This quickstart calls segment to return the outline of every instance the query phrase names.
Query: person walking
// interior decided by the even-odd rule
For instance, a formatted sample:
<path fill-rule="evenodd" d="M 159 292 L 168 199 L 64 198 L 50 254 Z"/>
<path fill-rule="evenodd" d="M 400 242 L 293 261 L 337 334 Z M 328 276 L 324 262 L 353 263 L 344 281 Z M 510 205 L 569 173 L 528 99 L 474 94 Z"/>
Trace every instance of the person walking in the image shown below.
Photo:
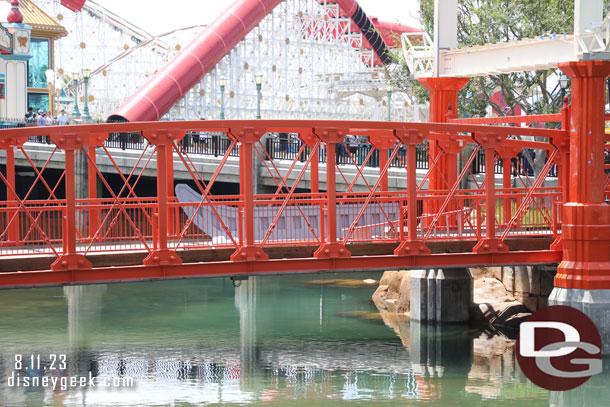
<path fill-rule="evenodd" d="M 51 126 L 54 125 L 54 119 L 50 111 L 47 111 L 46 116 L 45 114 L 46 124 L 47 126 Z"/>
<path fill-rule="evenodd" d="M 45 126 L 46 124 L 46 122 L 45 113 L 40 110 L 39 110 L 36 118 L 36 122 L 37 126 Z"/>
<path fill-rule="evenodd" d="M 358 136 L 354 135 L 348 135 L 347 137 L 347 141 L 348 147 L 350 154 L 352 157 L 352 159 L 357 160 L 357 153 L 359 145 L 359 143 Z"/>
<path fill-rule="evenodd" d="M 57 118 L 57 123 L 58 125 L 63 126 L 68 124 L 68 117 L 65 111 L 65 109 L 61 109 L 60 114 Z"/>
<path fill-rule="evenodd" d="M 34 123 L 36 118 L 36 113 L 35 115 L 34 110 L 32 107 L 28 107 L 27 113 L 25 115 L 25 119 L 26 123 Z"/>

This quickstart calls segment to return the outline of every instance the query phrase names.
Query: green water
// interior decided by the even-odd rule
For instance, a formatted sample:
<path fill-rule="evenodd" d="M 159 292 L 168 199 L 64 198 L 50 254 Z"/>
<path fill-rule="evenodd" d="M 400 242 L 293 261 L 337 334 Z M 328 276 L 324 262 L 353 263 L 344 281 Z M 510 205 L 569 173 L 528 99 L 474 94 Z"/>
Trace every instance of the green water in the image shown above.
<path fill-rule="evenodd" d="M 528 382 L 515 363 L 512 340 L 467 326 L 423 327 L 385 313 L 385 322 L 369 299 L 375 287 L 341 287 L 307 284 L 311 280 L 343 278 L 362 279 L 371 276 L 350 274 L 326 276 L 318 275 L 253 277 L 236 289 L 229 279 L 208 279 L 0 291 L 0 398 L 2 406 L 188 406 L 249 405 L 331 406 L 336 405 L 405 406 L 425 404 L 443 406 L 537 406 L 608 405 L 610 376 L 607 372 L 591 379 L 585 386 L 571 392 L 550 394 Z M 36 377 L 49 380 L 46 386 L 16 386 L 15 380 Z M 68 386 L 72 376 L 97 379 L 96 386 Z M 133 384 L 120 381 L 132 377 Z"/>

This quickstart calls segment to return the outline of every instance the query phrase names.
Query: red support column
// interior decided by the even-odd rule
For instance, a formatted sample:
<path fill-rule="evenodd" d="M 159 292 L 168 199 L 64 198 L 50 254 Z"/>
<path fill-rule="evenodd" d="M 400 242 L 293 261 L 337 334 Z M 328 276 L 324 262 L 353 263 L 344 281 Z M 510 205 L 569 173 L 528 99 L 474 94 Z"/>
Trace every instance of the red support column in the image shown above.
<path fill-rule="evenodd" d="M 95 201 L 97 200 L 97 184 L 96 161 L 96 145 L 89 145 L 87 148 L 90 159 L 88 162 L 88 191 L 89 205 L 95 205 Z M 89 209 L 89 237 L 92 238 L 99 227 L 99 221 L 101 213 L 99 209 Z"/>
<path fill-rule="evenodd" d="M 502 201 L 502 225 L 505 226 L 511 218 L 512 214 L 512 199 L 510 196 L 512 184 L 512 160 L 515 156 L 516 157 L 520 150 L 514 147 L 504 146 L 498 152 L 502 159 L 503 175 L 503 183 L 502 187 L 504 191 Z"/>
<path fill-rule="evenodd" d="M 167 155 L 167 186 L 168 198 L 170 202 L 175 202 L 174 177 L 174 159 L 173 161 L 174 154 L 173 143 L 168 146 L 166 153 Z M 176 237 L 176 214 L 175 207 L 170 207 L 168 214 L 169 236 Z M 181 138 L 176 141 L 180 142 Z"/>
<path fill-rule="evenodd" d="M 310 189 L 313 194 L 317 194 L 320 192 L 319 187 L 319 148 L 318 139 L 316 135 L 311 132 L 304 134 L 299 134 L 300 139 L 311 149 L 310 153 L 312 157 L 310 164 L 311 165 L 310 172 Z M 323 222 L 324 216 L 324 210 L 323 205 L 320 205 L 319 210 L 319 217 L 320 221 L 319 228 L 321 242 L 325 242 L 325 234 Z M 315 225 L 312 225 L 315 229 Z"/>
<path fill-rule="evenodd" d="M 579 61 L 560 64 L 560 68 L 571 78 L 572 88 L 571 124 L 570 134 L 569 201 L 563 205 L 563 221 L 562 228 L 563 260 L 560 264 L 555 279 L 555 286 L 561 288 L 597 290 L 602 289 L 610 289 L 610 206 L 605 203 L 604 184 L 604 148 L 605 142 L 604 115 L 606 78 L 610 73 L 610 63 L 606 61 Z"/>
<path fill-rule="evenodd" d="M 508 195 L 511 187 L 511 172 L 512 168 L 511 163 L 511 157 L 507 155 L 502 155 L 503 175 L 503 193 L 504 197 L 502 201 L 503 210 L 502 211 L 502 224 L 505 225 L 507 224 L 511 217 L 511 199 Z"/>
<path fill-rule="evenodd" d="M 558 219 L 553 219 L 560 225 L 562 221 L 562 206 L 569 201 L 570 179 L 569 181 L 570 171 L 570 136 L 566 136 L 559 138 L 553 138 L 552 143 L 560 150 L 556 160 L 558 168 L 558 185 L 561 191 L 561 196 L 559 206 L 552 213 L 558 213 Z M 561 110 L 562 117 L 561 128 L 570 132 L 571 126 L 571 121 L 570 117 L 571 109 L 568 103 L 568 98 L 565 96 L 563 106 Z M 563 250 L 562 240 L 564 240 L 560 234 L 551 245 L 551 249 L 559 251 Z"/>
<path fill-rule="evenodd" d="M 570 160 L 570 136 L 564 138 L 561 140 L 552 140 L 560 150 L 558 172 L 558 184 L 562 190 L 562 197 L 563 203 L 569 202 L 569 178 L 570 170 L 569 172 Z M 571 108 L 568 102 L 568 98 L 565 96 L 563 106 L 561 110 L 562 118 L 561 128 L 569 132 L 571 128 Z"/>
<path fill-rule="evenodd" d="M 380 189 L 383 193 L 388 191 L 388 171 L 382 172 L 387 164 L 388 160 L 388 152 L 394 145 L 397 139 L 392 135 L 373 135 L 369 136 L 369 141 L 379 152 L 379 167 L 381 180 Z"/>
<path fill-rule="evenodd" d="M 417 185 L 416 162 L 417 145 L 423 143 L 424 135 L 417 132 L 396 132 L 396 136 L 407 148 L 407 189 L 408 187 L 407 224 L 408 232 L 407 237 L 394 252 L 395 255 L 416 255 L 431 254 L 430 250 L 425 244 L 423 240 L 417 238 L 417 219 L 418 215 L 417 210 Z M 403 223 L 401 220 L 399 228 L 404 228 Z M 400 235 L 404 235 L 402 229 Z"/>
<path fill-rule="evenodd" d="M 430 122 L 444 123 L 447 122 L 447 116 L 450 111 L 457 115 L 458 97 L 458 91 L 464 87 L 470 80 L 467 78 L 437 77 L 431 77 L 427 78 L 420 78 L 419 81 L 430 93 Z M 457 154 L 453 151 L 446 151 L 436 163 L 436 167 L 432 170 L 432 162 L 443 149 L 443 146 L 437 141 L 431 141 L 429 148 L 430 175 L 427 189 L 432 190 L 448 191 L 457 179 Z M 433 214 L 437 212 L 442 199 L 437 202 L 431 202 L 425 210 L 426 213 Z M 439 225 L 444 224 L 444 219 L 439 219 Z"/>
<path fill-rule="evenodd" d="M 154 266 L 176 264 L 181 264 L 182 261 L 175 251 L 168 248 L 169 231 L 174 227 L 169 225 L 172 208 L 168 205 L 171 193 L 169 188 L 170 182 L 173 183 L 173 174 L 169 173 L 170 167 L 168 157 L 173 157 L 167 152 L 172 150 L 172 144 L 175 139 L 180 139 L 180 135 L 164 130 L 151 131 L 144 131 L 143 136 L 152 144 L 156 145 L 157 149 L 156 153 L 157 157 L 157 188 L 158 210 L 158 223 L 157 227 L 158 239 L 158 248 L 152 250 L 150 254 L 144 259 L 144 265 Z"/>
<path fill-rule="evenodd" d="M 485 172 L 486 195 L 485 199 L 486 205 L 485 228 L 486 234 L 484 238 L 476 244 L 473 250 L 476 253 L 481 253 L 504 252 L 509 250 L 502 240 L 496 237 L 496 205 L 495 182 L 495 154 L 496 148 L 500 146 L 504 140 L 503 136 L 498 135 L 491 133 L 485 134 L 476 134 L 474 138 L 485 150 Z M 479 213 L 481 208 L 477 208 Z"/>
<path fill-rule="evenodd" d="M 312 193 L 319 193 L 319 158 L 318 149 L 316 146 L 318 140 L 316 136 L 312 133 L 308 133 L 306 134 L 299 134 L 299 137 L 303 143 L 305 143 L 310 149 L 310 154 L 312 157 L 311 161 L 310 176 L 310 188 Z"/>
<path fill-rule="evenodd" d="M 13 191 L 16 191 L 15 166 L 15 146 L 8 146 L 6 149 L 6 178 L 8 183 L 7 190 L 7 201 L 10 202 L 9 207 L 14 207 L 16 211 L 8 211 L 6 221 L 8 222 L 13 219 L 8 231 L 8 240 L 12 242 L 19 242 L 20 218 L 18 212 L 17 197 Z"/>
<path fill-rule="evenodd" d="M 60 149 L 64 150 L 65 156 L 65 196 L 66 204 L 63 224 L 65 228 L 62 233 L 64 253 L 51 265 L 52 269 L 57 271 L 68 270 L 79 270 L 92 268 L 92 264 L 81 254 L 77 254 L 76 239 L 76 190 L 75 155 L 85 144 L 87 135 L 81 134 L 62 134 L 60 135 L 51 135 L 51 139 Z"/>
<path fill-rule="evenodd" d="M 231 256 L 232 261 L 253 261 L 268 260 L 268 256 L 261 247 L 255 245 L 255 215 L 254 192 L 253 184 L 254 166 L 253 154 L 254 150 L 253 145 L 259 141 L 265 131 L 248 127 L 237 130 L 233 128 L 231 133 L 240 143 L 240 189 L 244 205 L 244 223 L 245 245 L 237 249 Z"/>
<path fill-rule="evenodd" d="M 326 223 L 327 239 L 314 254 L 314 258 L 327 258 L 350 257 L 351 255 L 344 243 L 337 241 L 337 218 L 336 185 L 336 164 L 335 160 L 336 144 L 342 141 L 346 135 L 344 131 L 332 128 L 314 129 L 314 133 L 326 144 L 327 180 L 327 200 Z"/>

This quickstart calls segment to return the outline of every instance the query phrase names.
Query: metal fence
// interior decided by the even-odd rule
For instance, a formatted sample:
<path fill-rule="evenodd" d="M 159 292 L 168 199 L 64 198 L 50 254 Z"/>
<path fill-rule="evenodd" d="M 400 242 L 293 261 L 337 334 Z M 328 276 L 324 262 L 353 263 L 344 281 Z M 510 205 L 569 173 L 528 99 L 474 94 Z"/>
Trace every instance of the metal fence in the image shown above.
<path fill-rule="evenodd" d="M 224 156 L 232 141 L 223 132 L 204 132 L 194 131 L 188 132 L 181 142 L 182 148 L 189 154 L 195 154 L 213 156 Z M 302 141 L 297 138 L 282 139 L 275 137 L 266 137 L 264 144 L 265 152 L 261 152 L 265 159 L 280 160 L 295 160 L 302 146 Z M 337 164 L 342 165 L 356 163 L 361 167 L 373 146 L 367 142 L 360 142 L 357 147 L 342 143 L 337 144 L 335 158 Z M 105 147 L 126 150 L 142 150 L 146 144 L 146 140 L 138 133 L 111 133 L 105 143 Z M 534 169 L 532 164 L 535 158 L 535 152 L 530 149 L 524 149 L 517 157 L 512 159 L 512 175 L 534 176 Z M 427 146 L 418 145 L 416 155 L 417 169 L 429 169 L 429 157 Z M 473 174 L 485 173 L 485 150 L 481 148 L 473 161 L 470 169 Z M 402 145 L 390 164 L 391 168 L 406 167 L 406 148 Z M 22 121 L 10 121 L 0 118 L 0 128 L 26 127 L 26 123 Z M 379 150 L 374 150 L 365 167 L 379 168 Z M 45 136 L 29 137 L 28 141 L 37 143 L 50 144 L 50 140 Z M 326 150 L 320 146 L 317 160 L 321 163 L 326 163 Z M 495 174 L 503 174 L 503 163 L 501 158 L 496 161 Z M 311 147 L 305 147 L 304 153 L 300 155 L 299 160 L 305 162 L 311 153 Z M 549 176 L 557 178 L 557 164 L 551 168 Z M 239 151 L 235 148 L 229 155 L 235 157 L 239 156 Z M 388 151 L 389 159 L 392 151 Z"/>

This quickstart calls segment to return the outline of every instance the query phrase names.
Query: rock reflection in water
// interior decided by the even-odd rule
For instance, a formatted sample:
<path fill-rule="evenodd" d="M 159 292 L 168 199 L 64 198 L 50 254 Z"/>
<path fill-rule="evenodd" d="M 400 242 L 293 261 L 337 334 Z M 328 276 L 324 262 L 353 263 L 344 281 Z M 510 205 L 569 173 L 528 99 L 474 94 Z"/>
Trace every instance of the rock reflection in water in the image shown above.
<path fill-rule="evenodd" d="M 515 340 L 494 329 L 481 331 L 480 328 L 454 324 L 429 324 L 413 321 L 403 314 L 389 312 L 382 308 L 380 313 L 385 324 L 394 330 L 408 351 L 411 364 L 416 378 L 419 395 L 422 400 L 437 401 L 442 404 L 444 399 L 448 402 L 458 393 L 467 394 L 466 398 L 474 403 L 488 399 L 521 400 L 536 401 L 542 405 L 547 405 L 546 401 L 548 392 L 530 383 L 520 371 L 515 356 Z"/>

